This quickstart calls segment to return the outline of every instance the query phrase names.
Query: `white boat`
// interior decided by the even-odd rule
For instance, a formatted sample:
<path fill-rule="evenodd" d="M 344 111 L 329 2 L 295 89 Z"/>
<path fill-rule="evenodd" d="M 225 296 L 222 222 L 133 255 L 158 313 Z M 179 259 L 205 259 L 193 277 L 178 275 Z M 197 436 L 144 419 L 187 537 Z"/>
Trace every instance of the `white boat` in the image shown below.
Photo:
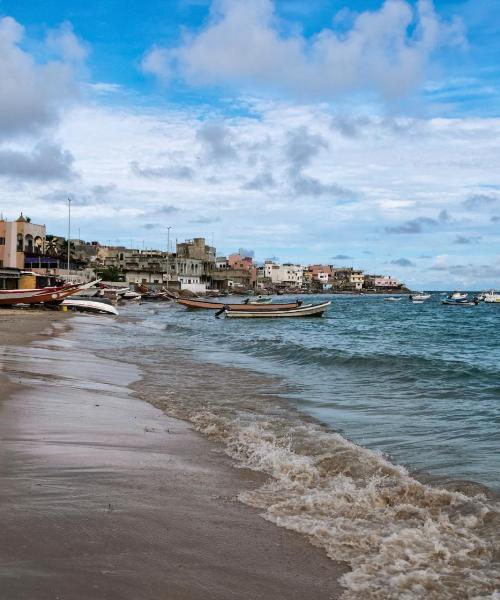
<path fill-rule="evenodd" d="M 271 304 L 272 302 L 272 298 L 270 297 L 264 297 L 259 295 L 258 297 L 253 299 L 249 299 L 245 301 L 245 304 L 255 305 L 266 304 Z"/>
<path fill-rule="evenodd" d="M 141 300 L 142 296 L 140 293 L 135 292 L 131 290 L 127 291 L 121 295 L 120 299 L 124 300 L 133 301 Z"/>
<path fill-rule="evenodd" d="M 224 312 L 226 318 L 280 318 L 303 317 L 321 317 L 331 304 L 331 300 L 323 303 L 314 305 L 306 305 L 296 308 L 281 310 L 254 310 L 239 310 L 226 307 L 217 313 L 216 316 L 222 312 Z"/>
<path fill-rule="evenodd" d="M 383 299 L 386 301 L 391 302 L 396 302 L 401 300 L 403 298 L 399 297 L 388 297 Z"/>
<path fill-rule="evenodd" d="M 484 294 L 484 302 L 487 303 L 500 303 L 500 292 L 492 290 Z"/>
<path fill-rule="evenodd" d="M 65 299 L 62 303 L 62 305 L 74 310 L 85 312 L 103 313 L 107 314 L 118 315 L 118 310 L 109 302 L 104 299 L 93 299 L 75 298 L 73 297 Z"/>
<path fill-rule="evenodd" d="M 409 299 L 412 303 L 416 304 L 420 304 L 431 298 L 431 294 L 430 294 L 423 292 L 419 292 L 417 293 L 409 295 Z"/>
<path fill-rule="evenodd" d="M 449 299 L 454 300 L 466 300 L 468 296 L 468 293 L 454 292 L 452 294 L 448 296 Z"/>

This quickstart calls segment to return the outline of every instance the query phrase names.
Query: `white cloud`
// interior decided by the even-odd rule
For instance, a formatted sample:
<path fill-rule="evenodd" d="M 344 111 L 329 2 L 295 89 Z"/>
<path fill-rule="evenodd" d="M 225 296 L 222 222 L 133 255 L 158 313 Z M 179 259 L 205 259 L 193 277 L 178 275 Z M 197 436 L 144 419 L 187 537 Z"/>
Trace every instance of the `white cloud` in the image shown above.
<path fill-rule="evenodd" d="M 39 64 L 33 56 L 23 49 L 24 28 L 11 17 L 0 18 L 0 140 L 23 134 L 33 134 L 55 124 L 58 120 L 62 109 L 79 94 L 75 80 L 73 66 L 75 62 L 81 63 L 85 57 L 85 50 L 68 25 L 55 32 L 49 33 L 47 44 L 47 49 L 56 53 L 58 58 Z"/>
<path fill-rule="evenodd" d="M 364 12 L 355 16 L 351 28 L 345 32 L 334 19 L 332 27 L 323 29 L 310 39 L 296 32 L 285 34 L 275 13 L 273 0 L 221 0 L 213 2 L 210 20 L 201 31 L 186 36 L 182 45 L 174 48 L 154 47 L 143 60 L 142 69 L 166 82 L 175 74 L 194 86 L 212 85 L 255 86 L 290 92 L 299 97 L 316 97 L 331 98 L 340 94 L 369 90 L 387 98 L 394 98 L 406 94 L 423 83 L 425 72 L 434 52 L 442 46 L 458 46 L 464 44 L 463 26 L 457 18 L 448 23 L 440 19 L 434 10 L 432 0 L 418 0 L 415 8 L 405 0 L 386 0 L 379 10 Z"/>

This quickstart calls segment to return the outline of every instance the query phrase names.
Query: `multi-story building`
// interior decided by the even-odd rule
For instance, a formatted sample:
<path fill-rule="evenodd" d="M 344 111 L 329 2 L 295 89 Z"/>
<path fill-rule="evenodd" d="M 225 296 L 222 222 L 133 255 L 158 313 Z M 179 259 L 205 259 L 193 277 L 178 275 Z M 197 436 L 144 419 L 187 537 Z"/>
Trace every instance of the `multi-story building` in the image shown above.
<path fill-rule="evenodd" d="M 269 280 L 276 285 L 287 285 L 297 287 L 301 287 L 303 283 L 303 277 L 304 267 L 296 264 L 286 263 L 282 265 L 270 260 L 266 260 L 262 270 L 262 277 Z"/>
<path fill-rule="evenodd" d="M 21 213 L 20 217 L 15 221 L 8 221 L 2 218 L 0 220 L 0 267 L 23 269 L 28 258 L 33 257 L 37 257 L 41 260 L 45 248 L 46 230 L 45 225 L 38 225 L 33 223 Z"/>
<path fill-rule="evenodd" d="M 364 275 L 362 270 L 358 270 L 352 269 L 349 279 L 349 284 L 351 285 L 352 289 L 354 289 L 358 291 L 362 289 L 363 288 L 364 280 Z"/>

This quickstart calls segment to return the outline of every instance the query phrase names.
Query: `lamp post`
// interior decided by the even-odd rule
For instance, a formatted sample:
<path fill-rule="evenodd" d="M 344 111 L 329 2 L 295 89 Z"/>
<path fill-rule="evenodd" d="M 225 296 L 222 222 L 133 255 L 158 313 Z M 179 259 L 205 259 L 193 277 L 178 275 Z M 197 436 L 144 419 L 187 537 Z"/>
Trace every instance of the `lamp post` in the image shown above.
<path fill-rule="evenodd" d="M 71 204 L 72 200 L 69 196 L 68 199 L 68 238 L 67 259 L 67 263 L 68 279 L 69 281 L 70 269 L 70 248 L 71 226 Z"/>
<path fill-rule="evenodd" d="M 170 232 L 171 226 L 168 226 L 167 229 L 167 290 L 169 289 L 170 277 L 171 276 L 170 269 Z"/>

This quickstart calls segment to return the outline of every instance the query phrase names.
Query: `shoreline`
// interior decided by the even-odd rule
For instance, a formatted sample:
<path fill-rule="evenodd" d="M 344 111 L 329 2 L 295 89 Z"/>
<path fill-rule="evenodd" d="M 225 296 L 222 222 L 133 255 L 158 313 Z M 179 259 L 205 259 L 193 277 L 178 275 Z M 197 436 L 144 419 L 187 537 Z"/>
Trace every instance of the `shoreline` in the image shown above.
<path fill-rule="evenodd" d="M 0 431 L 3 439 L 0 508 L 6 542 L 0 552 L 0 582 L 10 600 L 29 600 L 36 589 L 37 600 L 52 598 L 57 593 L 72 600 L 98 596 L 112 599 L 187 598 L 338 598 L 343 590 L 335 580 L 348 569 L 328 559 L 321 549 L 312 547 L 304 536 L 277 527 L 261 518 L 256 510 L 234 500 L 241 491 L 250 491 L 265 482 L 265 475 L 244 469 L 235 469 L 220 447 L 193 431 L 189 423 L 169 417 L 151 405 L 133 396 L 124 383 L 140 385 L 139 373 L 115 361 L 100 359 L 71 345 L 72 335 L 48 337 L 41 328 L 30 335 L 28 324 L 24 333 L 10 333 L 8 358 L 5 351 L 1 367 L 12 383 L 4 388 L 0 404 Z M 71 327 L 96 321 L 92 318 L 73 317 Z M 30 359 L 25 363 L 21 345 Z"/>

